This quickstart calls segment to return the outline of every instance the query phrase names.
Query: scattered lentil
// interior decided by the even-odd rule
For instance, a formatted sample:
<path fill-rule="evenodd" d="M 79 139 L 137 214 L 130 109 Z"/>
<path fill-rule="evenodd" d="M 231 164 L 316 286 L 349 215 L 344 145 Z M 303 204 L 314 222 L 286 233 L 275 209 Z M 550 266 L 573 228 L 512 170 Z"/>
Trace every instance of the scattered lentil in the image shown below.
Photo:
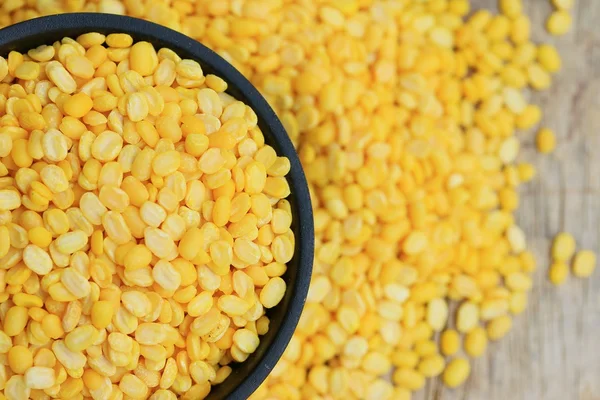
<path fill-rule="evenodd" d="M 590 276 L 594 272 L 596 265 L 596 257 L 595 253 L 589 250 L 581 250 L 576 253 L 574 258 L 572 267 L 574 275 L 581 278 L 586 278 Z"/>
<path fill-rule="evenodd" d="M 568 11 L 561 9 L 553 12 L 548 18 L 546 24 L 546 30 L 553 35 L 563 35 L 567 33 L 570 29 L 572 24 L 572 16 Z"/>
<path fill-rule="evenodd" d="M 536 137 L 536 143 L 538 151 L 545 154 L 551 153 L 555 150 L 556 146 L 556 139 L 555 135 L 553 131 L 547 128 L 542 128 L 538 133 Z"/>
<path fill-rule="evenodd" d="M 576 248 L 576 243 L 574 237 L 569 233 L 565 232 L 561 232 L 555 236 L 552 244 L 551 251 L 551 255 L 553 260 L 560 262 L 565 262 L 569 261 L 575 252 Z"/>
<path fill-rule="evenodd" d="M 449 362 L 444 372 L 443 376 L 443 380 L 446 385 L 451 388 L 457 387 L 464 383 L 470 374 L 471 369 L 470 364 L 468 360 L 464 358 L 455 358 Z"/>

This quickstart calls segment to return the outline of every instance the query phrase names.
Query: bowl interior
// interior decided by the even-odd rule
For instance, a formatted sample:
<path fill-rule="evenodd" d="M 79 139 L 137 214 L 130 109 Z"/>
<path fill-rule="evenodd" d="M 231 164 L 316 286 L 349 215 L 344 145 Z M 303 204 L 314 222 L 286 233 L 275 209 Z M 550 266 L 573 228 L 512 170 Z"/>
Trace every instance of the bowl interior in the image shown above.
<path fill-rule="evenodd" d="M 242 364 L 231 364 L 233 372 L 225 382 L 213 387 L 208 399 L 246 399 L 265 378 L 275 365 L 288 343 L 296 326 L 306 298 L 312 269 L 314 242 L 312 207 L 304 173 L 294 148 L 278 118 L 261 95 L 237 70 L 215 53 L 196 41 L 174 31 L 152 23 L 134 18 L 104 14 L 79 13 L 58 15 L 31 20 L 0 30 L 0 55 L 5 57 L 12 49 L 23 52 L 43 44 L 50 44 L 65 37 L 75 38 L 81 34 L 89 32 L 112 33 L 128 33 L 137 41 L 148 41 L 158 49 L 165 47 L 170 48 L 183 58 L 193 59 L 199 62 L 206 74 L 212 73 L 224 79 L 229 85 L 227 93 L 249 105 L 257 114 L 258 122 L 267 143 L 274 147 L 279 156 L 285 156 L 291 161 L 291 170 L 287 178 L 291 189 L 290 201 L 293 215 L 292 229 L 296 238 L 295 255 L 288 265 L 287 271 L 283 277 L 288 286 L 285 296 L 279 305 L 266 313 L 271 320 L 269 333 L 261 337 L 260 347 Z"/>

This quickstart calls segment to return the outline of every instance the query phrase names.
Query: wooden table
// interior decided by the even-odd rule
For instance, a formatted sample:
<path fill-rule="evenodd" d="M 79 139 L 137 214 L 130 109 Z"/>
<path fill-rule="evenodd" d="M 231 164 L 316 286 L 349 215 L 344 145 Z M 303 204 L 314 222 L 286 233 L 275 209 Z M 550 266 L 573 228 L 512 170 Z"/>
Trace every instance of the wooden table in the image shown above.
<path fill-rule="evenodd" d="M 563 69 L 556 77 L 550 91 L 531 95 L 533 102 L 540 105 L 544 112 L 542 124 L 555 130 L 558 140 L 556 152 L 549 156 L 536 153 L 533 133 L 519 133 L 522 143 L 521 159 L 531 162 L 538 168 L 538 176 L 534 181 L 522 187 L 517 221 L 527 234 L 529 247 L 535 252 L 538 264 L 528 310 L 515 319 L 514 329 L 501 341 L 490 345 L 487 354 L 474 362 L 472 375 L 463 387 L 455 390 L 446 389 L 440 380 L 429 381 L 424 390 L 413 397 L 421 400 L 600 400 L 600 267 L 588 281 L 572 277 L 558 289 L 548 282 L 549 252 L 551 240 L 556 233 L 563 230 L 574 234 L 579 247 L 600 251 L 600 0 L 576 0 L 577 5 L 573 12 L 573 29 L 562 37 L 551 37 L 544 29 L 545 20 L 552 10 L 549 0 L 523 0 L 526 12 L 532 20 L 532 35 L 535 41 L 555 43 L 563 59 Z M 485 8 L 495 10 L 498 0 L 472 0 L 473 9 Z"/>

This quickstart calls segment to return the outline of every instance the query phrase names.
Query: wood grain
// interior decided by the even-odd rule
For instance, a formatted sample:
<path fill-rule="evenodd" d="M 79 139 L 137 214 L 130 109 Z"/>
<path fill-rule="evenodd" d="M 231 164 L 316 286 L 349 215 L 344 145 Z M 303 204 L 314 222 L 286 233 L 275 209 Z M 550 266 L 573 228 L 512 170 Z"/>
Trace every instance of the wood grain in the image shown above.
<path fill-rule="evenodd" d="M 600 269 L 591 279 L 583 280 L 572 277 L 559 289 L 548 283 L 547 274 L 549 263 L 548 253 L 552 237 L 559 231 L 567 231 L 575 235 L 579 247 L 600 251 L 600 158 L 596 154 L 600 149 L 600 0 L 576 0 L 577 5 L 573 12 L 573 29 L 565 37 L 553 37 L 545 32 L 544 24 L 552 9 L 548 0 L 523 0 L 526 11 L 532 21 L 532 35 L 535 41 L 555 43 L 563 58 L 563 69 L 556 77 L 550 91 L 532 94 L 531 99 L 544 110 L 542 125 L 555 129 L 558 139 L 557 151 L 551 156 L 539 155 L 535 150 L 533 133 L 519 133 L 523 144 L 520 158 L 536 164 L 539 177 L 521 189 L 521 205 L 516 218 L 527 234 L 529 246 L 536 254 L 538 266 L 527 312 L 516 318 L 513 330 L 502 341 L 491 344 L 486 355 L 474 362 L 472 375 L 463 387 L 455 390 L 446 389 L 440 380 L 430 380 L 424 390 L 413 397 L 418 400 L 600 400 L 600 342 L 597 338 L 600 327 Z M 473 10 L 484 8 L 496 10 L 497 0 L 473 0 Z"/>

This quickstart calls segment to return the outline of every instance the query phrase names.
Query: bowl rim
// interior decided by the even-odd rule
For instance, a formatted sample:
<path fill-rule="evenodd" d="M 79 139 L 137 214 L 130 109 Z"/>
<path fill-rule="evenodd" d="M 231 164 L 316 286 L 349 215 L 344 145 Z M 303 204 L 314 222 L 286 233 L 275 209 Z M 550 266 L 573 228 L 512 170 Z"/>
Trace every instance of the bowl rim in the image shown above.
<path fill-rule="evenodd" d="M 184 52 L 189 54 L 203 66 L 208 66 L 232 86 L 245 95 L 244 101 L 252 108 L 258 117 L 262 129 L 267 128 L 274 136 L 277 153 L 290 159 L 291 168 L 287 178 L 291 188 L 291 197 L 295 197 L 296 213 L 294 223 L 298 223 L 295 251 L 294 257 L 298 257 L 296 277 L 291 298 L 284 313 L 281 324 L 272 341 L 254 368 L 227 397 L 233 399 L 246 399 L 255 391 L 275 366 L 291 339 L 297 325 L 306 300 L 312 271 L 314 252 L 314 224 L 309 189 L 298 155 L 282 124 L 271 107 L 255 87 L 237 70 L 220 56 L 196 40 L 163 26 L 137 18 L 112 14 L 90 13 L 68 13 L 41 17 L 22 22 L 0 29 L 0 49 L 8 55 L 8 51 L 29 49 L 42 44 L 46 44 L 62 32 L 66 32 L 63 36 L 69 36 L 69 31 L 92 32 L 97 31 L 121 33 L 127 33 L 133 36 L 135 41 L 139 37 L 172 49 L 177 53 Z"/>

